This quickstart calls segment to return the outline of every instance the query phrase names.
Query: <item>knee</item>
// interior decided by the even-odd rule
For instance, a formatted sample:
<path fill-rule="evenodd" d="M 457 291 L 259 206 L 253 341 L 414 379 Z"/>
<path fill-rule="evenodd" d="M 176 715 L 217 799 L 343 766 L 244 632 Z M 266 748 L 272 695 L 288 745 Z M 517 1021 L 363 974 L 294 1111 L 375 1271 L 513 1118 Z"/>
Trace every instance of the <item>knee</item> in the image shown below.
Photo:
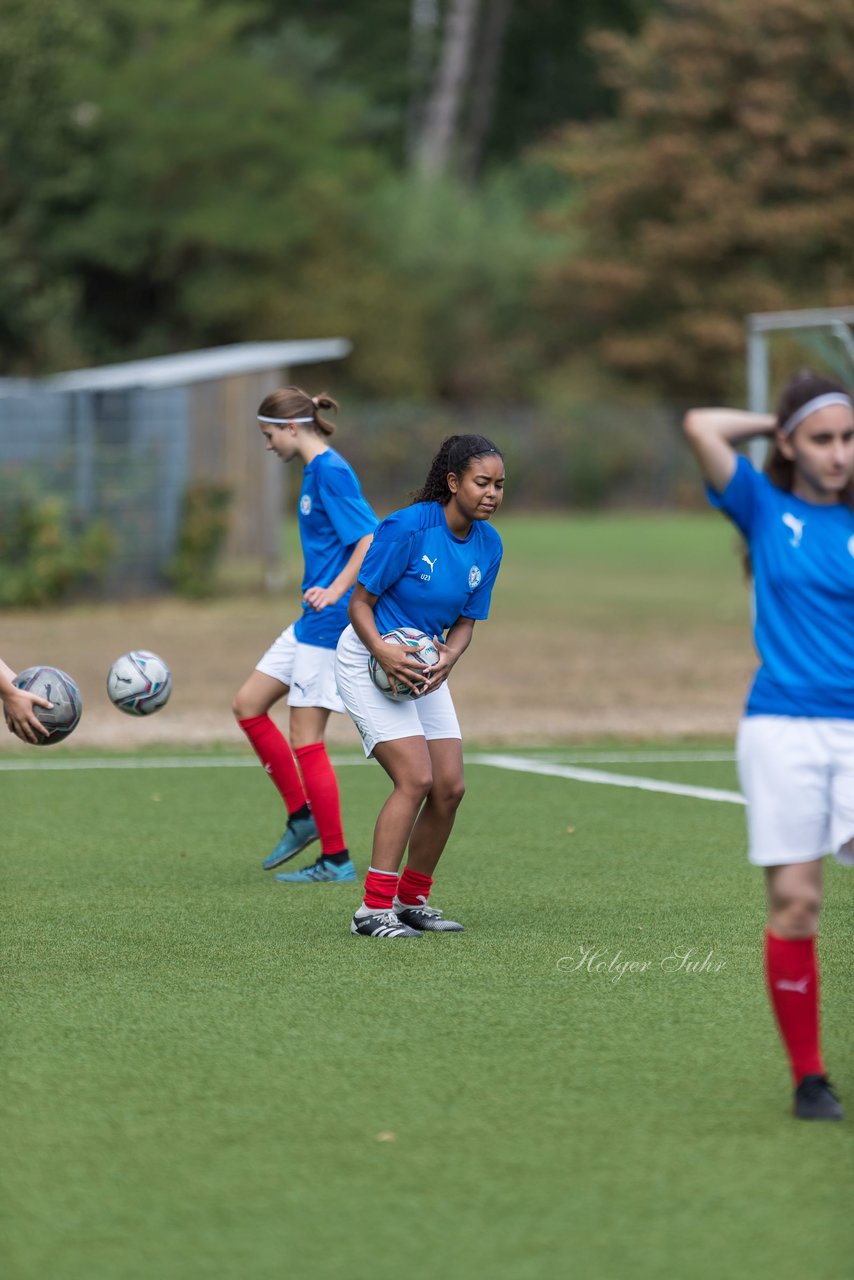
<path fill-rule="evenodd" d="M 434 788 L 433 797 L 435 803 L 445 810 L 452 813 L 456 811 L 465 796 L 465 783 L 461 778 L 443 784 L 440 788 Z"/>
<path fill-rule="evenodd" d="M 235 695 L 232 704 L 232 711 L 237 721 L 254 718 L 265 715 L 269 709 L 263 702 L 242 688 Z"/>
<path fill-rule="evenodd" d="M 253 713 L 252 709 L 250 708 L 241 691 L 239 691 L 235 696 L 232 703 L 232 711 L 235 718 L 238 722 L 252 717 Z"/>
<path fill-rule="evenodd" d="M 451 783 L 451 785 L 444 787 L 443 796 L 443 800 L 448 809 L 454 810 L 459 808 L 462 803 L 462 798 L 466 793 L 466 786 L 461 777 L 460 780 Z"/>
<path fill-rule="evenodd" d="M 785 938 L 795 939 L 811 937 L 817 932 L 822 901 L 822 896 L 819 890 L 811 888 L 806 888 L 795 891 L 774 894 L 770 904 L 771 910 L 769 923 L 773 933 Z"/>
<path fill-rule="evenodd" d="M 397 782 L 398 787 L 420 803 L 430 794 L 433 784 L 432 772 L 428 769 L 415 769 Z"/>

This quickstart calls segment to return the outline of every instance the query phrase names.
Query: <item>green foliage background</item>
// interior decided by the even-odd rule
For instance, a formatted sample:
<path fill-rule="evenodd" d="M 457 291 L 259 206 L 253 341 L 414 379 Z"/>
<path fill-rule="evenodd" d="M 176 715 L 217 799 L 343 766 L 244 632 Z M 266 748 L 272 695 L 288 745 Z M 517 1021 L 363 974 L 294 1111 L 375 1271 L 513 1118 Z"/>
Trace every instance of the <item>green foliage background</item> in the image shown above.
<path fill-rule="evenodd" d="M 84 522 L 70 514 L 62 498 L 41 492 L 37 480 L 33 477 L 20 484 L 15 499 L 5 501 L 0 511 L 0 562 L 4 566 L 0 578 L 0 607 L 39 606 L 61 600 L 73 591 L 92 586 L 103 580 L 117 542 L 106 520 Z"/>
<path fill-rule="evenodd" d="M 475 167 L 462 165 L 463 137 L 446 173 L 430 180 L 415 171 L 406 148 L 414 107 L 428 89 L 410 57 L 411 5 L 401 0 L 320 0 L 308 7 L 277 0 L 101 0 L 0 0 L 0 373 L 25 374 L 240 340 L 346 334 L 356 345 L 348 375 L 361 394 L 456 400 L 538 400 L 544 386 L 595 375 L 620 392 L 628 379 L 645 395 L 689 399 L 740 394 L 745 311 L 851 301 L 854 182 L 848 128 L 854 57 L 854 15 L 844 0 L 614 0 L 568 6 L 559 0 L 507 3 L 508 21 L 484 145 Z"/>

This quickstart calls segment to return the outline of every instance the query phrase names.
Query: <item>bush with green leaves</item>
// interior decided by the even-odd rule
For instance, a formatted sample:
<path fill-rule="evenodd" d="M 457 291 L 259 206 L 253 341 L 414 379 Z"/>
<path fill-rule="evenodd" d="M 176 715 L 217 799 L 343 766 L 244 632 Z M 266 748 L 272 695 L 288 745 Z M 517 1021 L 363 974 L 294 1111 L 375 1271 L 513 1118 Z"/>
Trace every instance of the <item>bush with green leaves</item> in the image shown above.
<path fill-rule="evenodd" d="M 63 500 L 59 496 L 22 493 L 12 502 L 4 502 L 0 511 L 0 607 L 47 605 L 63 599 L 76 590 L 100 582 L 103 578 L 115 551 L 115 538 L 106 522 L 99 520 L 84 523 L 69 514 Z"/>
<path fill-rule="evenodd" d="M 166 568 L 166 577 L 180 595 L 192 598 L 202 598 L 215 594 L 218 565 L 228 532 L 228 511 L 233 495 L 229 487 L 211 482 L 201 481 L 189 485 L 184 496 L 176 553 Z"/>

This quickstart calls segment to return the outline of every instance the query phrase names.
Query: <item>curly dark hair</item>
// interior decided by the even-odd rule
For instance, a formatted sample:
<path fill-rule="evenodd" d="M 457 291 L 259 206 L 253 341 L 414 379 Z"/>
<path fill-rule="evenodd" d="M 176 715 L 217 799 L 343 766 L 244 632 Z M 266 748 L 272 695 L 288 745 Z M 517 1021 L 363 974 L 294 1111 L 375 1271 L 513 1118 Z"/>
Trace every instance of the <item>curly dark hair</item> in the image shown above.
<path fill-rule="evenodd" d="M 452 495 L 446 477 L 452 473 L 459 478 L 467 471 L 474 460 L 491 454 L 503 458 L 501 451 L 496 445 L 485 437 L 474 434 L 450 435 L 442 443 L 432 461 L 423 486 L 411 495 L 413 502 L 424 502 L 437 501 L 446 506 Z"/>

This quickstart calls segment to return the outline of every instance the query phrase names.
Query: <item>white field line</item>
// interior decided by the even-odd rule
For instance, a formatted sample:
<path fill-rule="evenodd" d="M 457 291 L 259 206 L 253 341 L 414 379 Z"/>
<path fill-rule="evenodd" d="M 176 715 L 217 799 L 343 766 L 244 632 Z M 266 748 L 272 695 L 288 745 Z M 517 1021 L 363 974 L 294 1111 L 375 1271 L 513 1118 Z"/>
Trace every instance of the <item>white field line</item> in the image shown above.
<path fill-rule="evenodd" d="M 735 761 L 735 754 L 731 751 L 695 751 L 691 750 L 677 751 L 645 750 L 640 749 L 624 752 L 598 752 L 594 751 L 578 752 L 548 752 L 535 758 L 558 764 L 581 764 L 586 765 L 628 763 L 729 763 Z"/>
<path fill-rule="evenodd" d="M 104 757 L 45 759 L 10 759 L 0 760 L 0 771 L 36 771 L 143 769 L 221 768 L 260 767 L 256 757 L 237 756 L 179 757 L 153 757 L 119 758 Z M 335 766 L 368 764 L 364 757 L 350 756 L 334 757 L 330 759 Z"/>
<path fill-rule="evenodd" d="M 742 805 L 746 804 L 743 797 L 739 792 L 680 784 L 654 779 L 618 774 L 566 765 L 559 765 L 540 760 L 502 755 L 479 754 L 468 758 L 468 762 L 516 771 L 563 778 L 588 783 L 614 786 Z"/>
<path fill-rule="evenodd" d="M 595 784 L 607 785 L 744 805 L 744 800 L 740 793 L 608 772 L 524 757 L 480 753 L 467 757 L 468 763 Z M 257 761 L 251 757 L 241 756 L 201 757 L 158 757 L 120 758 L 105 757 L 46 759 L 0 759 L 0 772 L 139 769 L 226 768 L 257 767 Z M 332 763 L 337 766 L 364 765 L 369 762 L 362 756 L 332 756 Z"/>
<path fill-rule="evenodd" d="M 258 764 L 254 756 L 218 756 L 108 757 L 54 757 L 0 758 L 0 771 L 63 770 L 88 769 L 249 767 Z M 729 763 L 735 760 L 733 752 L 713 751 L 638 751 L 604 753 L 590 752 L 569 752 L 549 753 L 531 758 L 536 762 L 558 765 L 587 765 L 631 763 Z M 342 766 L 368 763 L 364 758 L 351 755 L 331 757 L 333 764 Z M 477 762 L 480 757 L 468 756 L 469 761 Z"/>

